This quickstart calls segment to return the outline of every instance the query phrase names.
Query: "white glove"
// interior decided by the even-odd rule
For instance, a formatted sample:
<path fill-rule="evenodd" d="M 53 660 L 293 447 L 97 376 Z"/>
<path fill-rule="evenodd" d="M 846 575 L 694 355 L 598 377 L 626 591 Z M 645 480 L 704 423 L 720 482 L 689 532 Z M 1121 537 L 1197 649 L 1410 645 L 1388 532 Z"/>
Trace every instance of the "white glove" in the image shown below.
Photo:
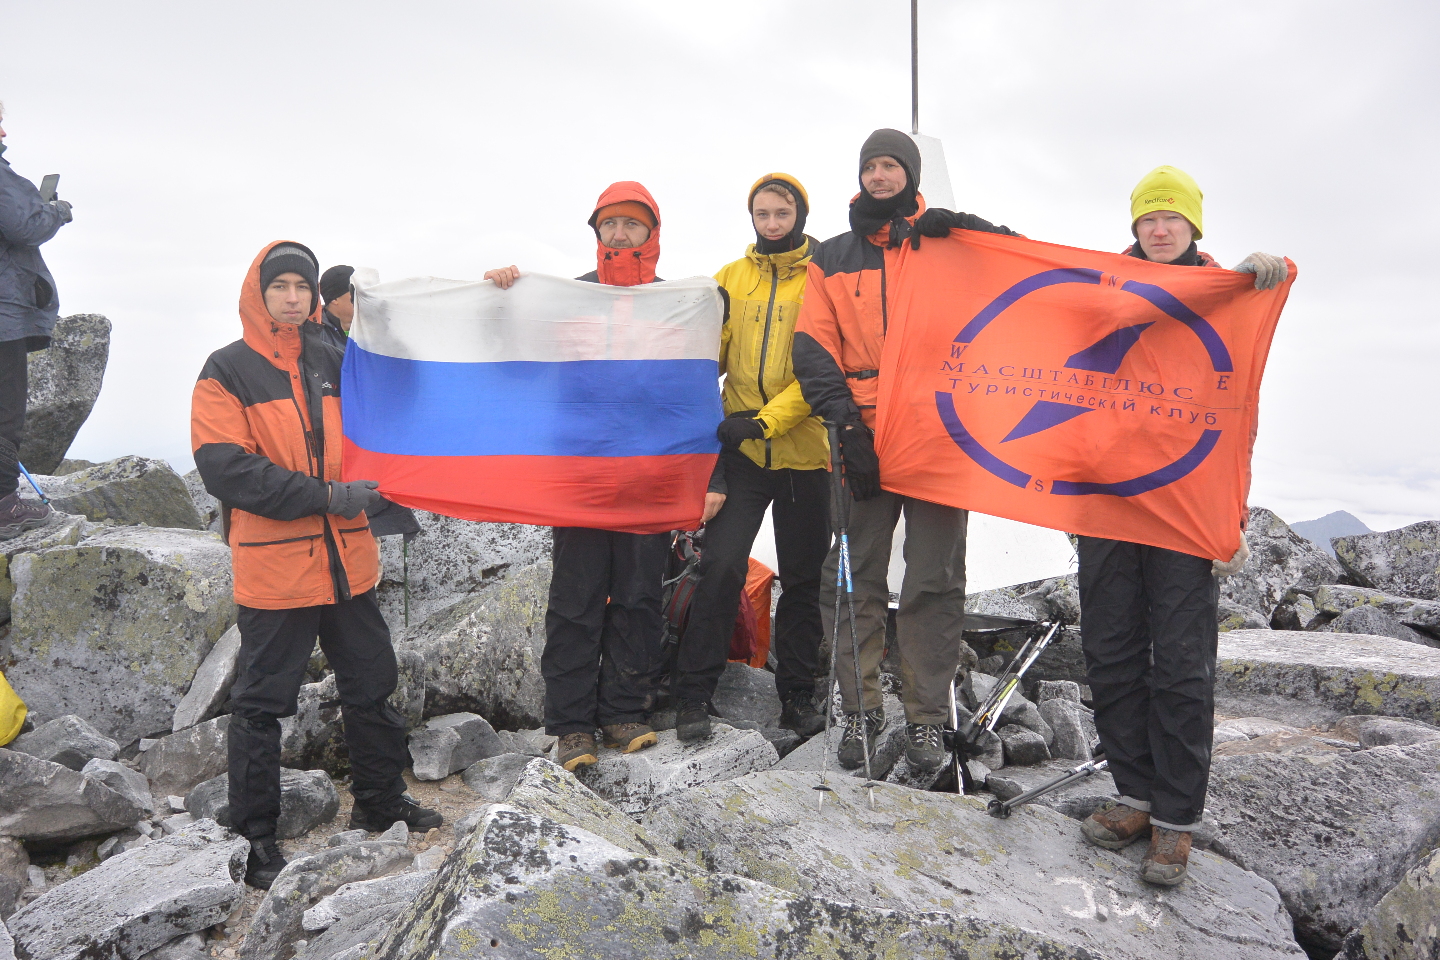
<path fill-rule="evenodd" d="M 1234 272 L 1255 274 L 1255 288 L 1262 291 L 1272 289 L 1284 281 L 1288 275 L 1288 266 L 1283 258 L 1260 252 L 1256 252 L 1251 254 L 1233 269 Z"/>
<path fill-rule="evenodd" d="M 1224 578 L 1237 574 L 1244 566 L 1250 555 L 1249 547 L 1242 534 L 1241 544 L 1229 562 L 1217 560 L 1212 561 L 1212 572 L 1215 577 Z"/>

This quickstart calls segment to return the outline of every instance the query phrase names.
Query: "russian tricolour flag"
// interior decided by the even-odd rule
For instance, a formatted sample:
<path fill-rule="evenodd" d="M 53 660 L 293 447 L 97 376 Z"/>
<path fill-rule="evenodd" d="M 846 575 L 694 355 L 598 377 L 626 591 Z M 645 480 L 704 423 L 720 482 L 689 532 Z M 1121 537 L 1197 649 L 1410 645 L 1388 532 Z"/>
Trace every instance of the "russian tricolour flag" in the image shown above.
<path fill-rule="evenodd" d="M 404 505 L 465 519 L 650 532 L 696 527 L 719 447 L 714 430 L 723 416 L 717 383 L 722 304 L 716 284 L 707 277 L 622 288 L 528 273 L 506 292 L 491 284 L 420 278 L 382 283 L 358 270 L 354 278 L 356 313 L 343 370 L 344 476 L 379 480 L 383 494 Z"/>

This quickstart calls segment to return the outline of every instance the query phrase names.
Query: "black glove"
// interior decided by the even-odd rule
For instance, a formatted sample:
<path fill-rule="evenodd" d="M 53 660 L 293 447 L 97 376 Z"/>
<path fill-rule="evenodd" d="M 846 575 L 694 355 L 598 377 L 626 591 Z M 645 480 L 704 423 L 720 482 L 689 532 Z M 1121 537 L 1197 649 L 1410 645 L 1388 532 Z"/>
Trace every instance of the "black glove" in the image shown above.
<path fill-rule="evenodd" d="M 879 464 L 873 441 L 873 433 L 860 422 L 840 425 L 841 458 L 844 468 L 844 477 L 855 500 L 862 501 L 878 497 L 881 493 Z"/>
<path fill-rule="evenodd" d="M 354 519 L 369 506 L 382 498 L 378 491 L 379 482 L 370 480 L 358 480 L 349 482 L 329 481 L 330 497 L 326 512 L 348 519 Z"/>
<path fill-rule="evenodd" d="M 718 425 L 716 435 L 722 445 L 729 447 L 738 447 L 744 440 L 764 438 L 764 424 L 754 416 L 760 411 L 753 410 L 738 412 L 729 416 Z"/>
<path fill-rule="evenodd" d="M 958 214 L 942 208 L 929 208 L 914 221 L 911 237 L 912 249 L 919 249 L 922 237 L 947 237 L 951 229 L 960 225 Z"/>

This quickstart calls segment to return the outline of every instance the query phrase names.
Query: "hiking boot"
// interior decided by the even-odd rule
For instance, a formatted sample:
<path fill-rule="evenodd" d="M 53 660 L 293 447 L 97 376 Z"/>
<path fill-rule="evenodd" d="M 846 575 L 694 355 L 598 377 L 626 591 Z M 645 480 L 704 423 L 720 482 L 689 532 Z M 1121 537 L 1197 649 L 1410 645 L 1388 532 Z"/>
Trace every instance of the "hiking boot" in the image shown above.
<path fill-rule="evenodd" d="M 1141 880 L 1155 885 L 1176 886 L 1186 878 L 1188 867 L 1188 856 L 1192 843 L 1192 833 L 1188 831 L 1177 831 L 1155 826 L 1152 832 L 1149 848 L 1142 862 Z"/>
<path fill-rule="evenodd" d="M 823 731 L 826 722 L 824 714 L 816 708 L 814 695 L 807 691 L 801 691 L 791 695 L 784 701 L 779 726 L 792 731 L 805 739 Z"/>
<path fill-rule="evenodd" d="M 905 756 L 912 769 L 929 772 L 939 769 L 949 758 L 949 753 L 945 750 L 942 725 L 936 724 L 921 724 L 907 723 Z"/>
<path fill-rule="evenodd" d="M 845 769 L 863 768 L 867 751 L 865 728 L 868 724 L 868 754 L 873 757 L 877 740 L 885 721 L 883 708 L 876 708 L 865 712 L 866 724 L 862 724 L 860 713 L 846 713 L 843 722 L 843 733 L 838 753 L 838 762 Z"/>
<path fill-rule="evenodd" d="M 288 863 L 280 852 L 274 836 L 251 840 L 244 881 L 249 885 L 264 890 L 269 890 L 275 880 Z"/>
<path fill-rule="evenodd" d="M 683 698 L 679 700 L 676 717 L 676 736 L 682 742 L 694 741 L 706 738 L 711 734 L 711 724 L 708 702 L 701 700 Z"/>
<path fill-rule="evenodd" d="M 21 499 L 17 491 L 0 499 L 0 541 L 11 539 L 27 531 L 44 525 L 52 512 L 51 507 L 45 503 Z"/>
<path fill-rule="evenodd" d="M 1148 812 L 1137 810 L 1125 804 L 1114 801 L 1108 801 L 1081 823 L 1081 831 L 1086 840 L 1094 845 L 1111 850 L 1119 850 L 1141 837 L 1150 827 L 1150 817 Z"/>
<path fill-rule="evenodd" d="M 624 753 L 632 753 L 657 743 L 658 737 L 654 730 L 645 724 L 632 722 L 606 725 L 602 727 L 606 747 L 619 749 Z"/>
<path fill-rule="evenodd" d="M 348 829 L 363 829 L 370 832 L 383 832 L 399 821 L 404 821 L 411 832 L 425 832 L 442 824 L 443 816 L 437 811 L 422 807 L 406 793 L 387 805 L 372 807 L 356 801 L 353 807 Z"/>
<path fill-rule="evenodd" d="M 598 762 L 596 742 L 592 733 L 575 732 L 561 735 L 558 742 L 557 761 L 562 768 L 572 773 L 580 767 L 593 765 Z"/>

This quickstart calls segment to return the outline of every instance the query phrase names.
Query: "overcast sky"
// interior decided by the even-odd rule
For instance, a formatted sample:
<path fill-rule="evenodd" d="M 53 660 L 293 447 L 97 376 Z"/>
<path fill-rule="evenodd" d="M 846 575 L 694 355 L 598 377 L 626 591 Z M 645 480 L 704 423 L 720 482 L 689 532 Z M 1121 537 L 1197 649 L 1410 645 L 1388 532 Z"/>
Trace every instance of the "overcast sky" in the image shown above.
<path fill-rule="evenodd" d="M 208 352 L 240 336 L 236 297 L 247 266 L 262 244 L 283 237 L 309 243 L 324 262 L 376 266 L 387 279 L 420 274 L 473 280 L 500 263 L 571 276 L 594 267 L 594 237 L 584 223 L 601 188 L 615 179 L 640 179 L 655 193 L 663 218 L 661 276 L 712 274 L 751 241 L 744 195 L 757 175 L 778 168 L 802 178 L 813 202 L 809 233 L 824 238 L 842 230 L 860 142 L 875 126 L 909 127 L 909 6 L 904 0 L 747 2 L 343 3 L 4 2 L 0 81 L 11 164 L 31 181 L 56 171 L 76 217 L 43 251 L 57 279 L 63 313 L 105 313 L 115 330 L 102 397 L 70 453 L 93 461 L 131 453 L 164 457 L 189 470 L 189 391 Z M 921 0 L 921 130 L 944 141 L 958 206 L 1043 240 L 1112 251 L 1128 243 L 1128 196 L 1137 179 L 1160 163 L 1187 169 L 1206 191 L 1204 248 L 1229 267 L 1254 249 L 1291 256 L 1300 269 L 1265 375 L 1252 500 L 1295 522 L 1345 508 L 1379 530 L 1440 515 L 1440 428 L 1433 389 L 1440 364 L 1440 310 L 1430 289 L 1438 255 L 1426 246 L 1437 218 L 1436 3 L 1224 2 L 1190 3 Z"/>

